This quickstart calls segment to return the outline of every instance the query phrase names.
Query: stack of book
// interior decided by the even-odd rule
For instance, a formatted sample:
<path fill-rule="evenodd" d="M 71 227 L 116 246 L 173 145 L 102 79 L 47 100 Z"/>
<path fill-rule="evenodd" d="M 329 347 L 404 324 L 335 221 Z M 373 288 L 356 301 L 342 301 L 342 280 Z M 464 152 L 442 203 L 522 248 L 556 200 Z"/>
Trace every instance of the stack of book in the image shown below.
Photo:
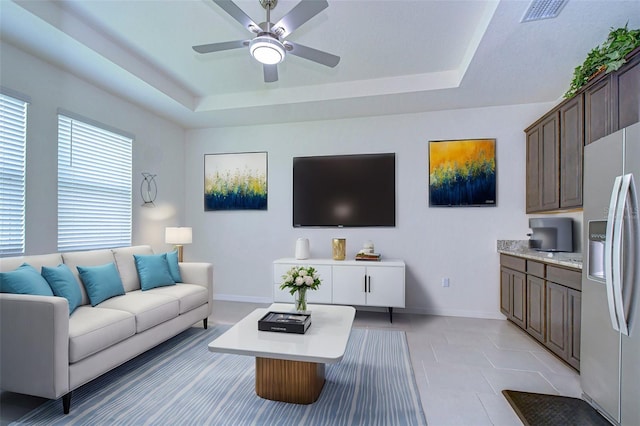
<path fill-rule="evenodd" d="M 370 253 L 360 252 L 356 254 L 355 260 L 372 261 L 379 261 L 381 255 L 378 253 Z"/>

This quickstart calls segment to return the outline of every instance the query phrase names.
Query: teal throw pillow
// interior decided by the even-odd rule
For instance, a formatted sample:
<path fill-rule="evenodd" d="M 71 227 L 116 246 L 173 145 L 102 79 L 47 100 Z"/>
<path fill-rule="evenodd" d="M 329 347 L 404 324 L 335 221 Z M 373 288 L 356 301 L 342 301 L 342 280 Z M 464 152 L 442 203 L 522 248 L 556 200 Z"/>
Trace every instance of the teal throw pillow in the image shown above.
<path fill-rule="evenodd" d="M 170 274 L 176 283 L 180 283 L 183 282 L 182 279 L 179 268 L 178 255 L 178 251 L 174 251 L 166 253 L 166 257 L 168 262 Z"/>
<path fill-rule="evenodd" d="M 134 255 L 135 262 L 142 289 L 143 291 L 158 287 L 165 286 L 174 285 L 175 281 L 172 276 L 169 269 L 169 264 L 167 260 L 167 255 L 163 253 L 164 254 L 152 255 Z"/>
<path fill-rule="evenodd" d="M 26 294 L 33 295 L 52 296 L 54 295 L 46 280 L 40 274 L 37 270 L 27 263 L 24 263 L 14 271 L 4 272 L 0 273 L 0 293 Z"/>
<path fill-rule="evenodd" d="M 104 301 L 113 297 L 125 294 L 123 284 L 117 269 L 114 263 L 110 263 L 105 265 L 87 267 L 77 266 L 77 268 L 92 306 L 95 306 Z"/>
<path fill-rule="evenodd" d="M 82 294 L 75 277 L 67 265 L 61 264 L 56 267 L 42 267 L 42 275 L 49 284 L 55 296 L 63 297 L 68 300 L 70 315 L 82 302 Z"/>

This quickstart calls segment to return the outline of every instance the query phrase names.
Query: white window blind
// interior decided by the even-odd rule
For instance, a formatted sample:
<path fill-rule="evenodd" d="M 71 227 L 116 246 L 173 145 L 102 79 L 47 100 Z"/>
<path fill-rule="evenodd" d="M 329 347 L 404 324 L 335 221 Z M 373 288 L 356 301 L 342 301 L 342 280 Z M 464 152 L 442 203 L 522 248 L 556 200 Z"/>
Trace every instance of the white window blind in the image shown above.
<path fill-rule="evenodd" d="M 0 256 L 23 254 L 25 249 L 25 158 L 27 111 L 27 102 L 0 93 Z"/>
<path fill-rule="evenodd" d="M 64 251 L 129 246 L 131 242 L 132 214 L 132 138 L 124 136 L 59 113 L 58 118 L 58 251 Z"/>

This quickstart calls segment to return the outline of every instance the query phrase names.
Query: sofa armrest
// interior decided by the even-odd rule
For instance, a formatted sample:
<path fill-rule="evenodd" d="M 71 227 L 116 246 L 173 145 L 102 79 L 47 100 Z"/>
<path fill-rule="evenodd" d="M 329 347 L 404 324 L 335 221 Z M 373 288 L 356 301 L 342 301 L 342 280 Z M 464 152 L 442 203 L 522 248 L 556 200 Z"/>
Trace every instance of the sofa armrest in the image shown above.
<path fill-rule="evenodd" d="M 206 287 L 208 291 L 208 296 L 210 309 L 211 309 L 213 303 L 213 267 L 211 263 L 197 262 L 180 262 L 179 267 L 181 276 L 183 283 L 196 284 Z"/>
<path fill-rule="evenodd" d="M 56 399 L 69 392 L 69 349 L 69 312 L 68 303 L 65 298 L 52 296 L 37 296 L 17 294 L 0 294 L 0 387 L 4 390 L 52 399 Z"/>

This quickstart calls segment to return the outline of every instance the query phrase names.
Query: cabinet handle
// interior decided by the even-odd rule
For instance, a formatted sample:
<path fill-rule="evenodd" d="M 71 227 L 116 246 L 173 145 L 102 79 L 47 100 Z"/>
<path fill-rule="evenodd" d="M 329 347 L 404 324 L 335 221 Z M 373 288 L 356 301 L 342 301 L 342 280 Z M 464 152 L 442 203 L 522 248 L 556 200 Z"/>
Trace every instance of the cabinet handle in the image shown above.
<path fill-rule="evenodd" d="M 368 276 L 368 292 L 371 293 L 371 276 Z"/>
<path fill-rule="evenodd" d="M 364 291 L 366 294 L 367 290 L 367 277 L 368 276 L 364 275 Z"/>

